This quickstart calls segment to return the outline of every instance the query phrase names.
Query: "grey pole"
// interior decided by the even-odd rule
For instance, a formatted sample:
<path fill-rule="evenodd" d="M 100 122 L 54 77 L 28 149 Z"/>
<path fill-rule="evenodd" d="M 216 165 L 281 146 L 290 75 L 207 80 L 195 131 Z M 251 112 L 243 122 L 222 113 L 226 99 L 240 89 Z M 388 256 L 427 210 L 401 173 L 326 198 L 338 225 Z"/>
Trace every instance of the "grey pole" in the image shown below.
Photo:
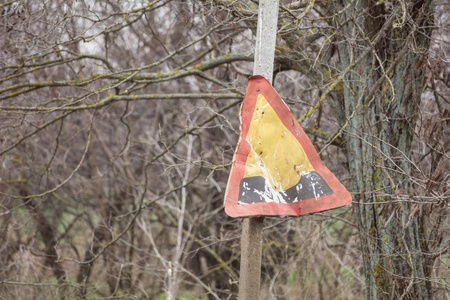
<path fill-rule="evenodd" d="M 264 217 L 248 217 L 243 219 L 241 243 L 241 258 L 239 288 L 239 300 L 260 300 L 261 261 L 262 249 L 262 233 Z M 273 79 L 273 66 L 275 50 L 279 4 L 279 0 L 259 0 L 259 6 L 256 43 L 255 50 L 253 75 L 261 75 L 271 83 Z"/>
<path fill-rule="evenodd" d="M 267 79 L 271 84 L 273 79 L 273 68 L 275 51 L 277 27 L 279 4 L 279 0 L 259 0 L 259 7 L 257 29 L 257 33 L 255 49 L 254 62 L 253 75 L 261 75 Z"/>

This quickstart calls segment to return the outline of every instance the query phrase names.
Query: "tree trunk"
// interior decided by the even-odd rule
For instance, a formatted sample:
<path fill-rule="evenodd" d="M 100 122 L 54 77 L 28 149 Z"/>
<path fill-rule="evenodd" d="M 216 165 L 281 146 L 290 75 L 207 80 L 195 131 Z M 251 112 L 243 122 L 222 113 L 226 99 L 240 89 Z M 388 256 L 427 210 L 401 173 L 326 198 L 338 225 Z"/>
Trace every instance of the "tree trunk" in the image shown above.
<path fill-rule="evenodd" d="M 33 199 L 27 199 L 29 198 L 23 200 L 26 206 L 30 213 L 33 217 L 35 221 L 36 231 L 41 235 L 42 241 L 45 247 L 44 251 L 45 255 L 44 265 L 48 266 L 52 271 L 59 284 L 63 284 L 66 279 L 66 275 L 65 271 L 62 266 L 58 261 L 59 256 L 56 249 L 58 242 L 56 233 L 53 227 L 49 222 L 46 216 L 42 212 L 38 206 Z M 66 289 L 62 289 L 62 294 L 64 295 Z"/>
<path fill-rule="evenodd" d="M 412 205 L 411 196 L 415 193 L 412 181 L 411 145 L 425 76 L 423 63 L 427 60 L 423 50 L 429 47 L 429 37 L 418 29 L 429 21 L 430 9 L 430 2 L 424 1 L 409 3 L 407 15 L 414 19 L 407 24 L 401 24 L 401 17 L 389 19 L 385 5 L 375 5 L 375 1 L 353 2 L 356 7 L 346 14 L 347 21 L 344 32 L 348 33 L 347 43 L 338 43 L 342 71 L 353 63 L 370 48 L 356 68 L 344 76 L 344 101 L 346 120 L 340 120 L 342 126 L 346 126 L 346 133 L 349 167 L 354 179 L 354 187 L 357 193 L 353 200 L 357 209 L 366 280 L 366 299 L 431 299 L 431 283 L 425 279 L 430 277 L 429 263 L 426 258 L 427 246 L 424 236 L 424 222 L 418 220 L 420 216 L 411 212 Z M 384 35 L 375 43 L 371 42 L 377 38 L 377 34 Z M 411 24 L 416 24 L 417 29 L 411 29 Z M 388 25 L 387 29 L 383 31 L 383 25 Z M 415 51 L 406 51 L 415 47 Z"/>

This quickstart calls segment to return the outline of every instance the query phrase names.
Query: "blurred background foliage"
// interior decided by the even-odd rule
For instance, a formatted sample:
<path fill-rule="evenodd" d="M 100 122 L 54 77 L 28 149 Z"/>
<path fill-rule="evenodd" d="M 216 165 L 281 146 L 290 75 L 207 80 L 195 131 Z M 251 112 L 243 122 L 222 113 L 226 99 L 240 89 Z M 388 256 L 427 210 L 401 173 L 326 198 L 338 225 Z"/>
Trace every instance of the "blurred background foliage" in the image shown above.
<path fill-rule="evenodd" d="M 258 4 L 252 1 L 157 0 L 153 1 L 84 0 L 2 1 L 0 9 L 0 299 L 236 299 L 239 269 L 241 220 L 228 217 L 223 210 L 223 197 L 239 132 L 239 109 L 252 68 Z M 262 299 L 450 299 L 449 290 L 448 156 L 449 132 L 448 4 L 444 1 L 281 1 L 273 85 L 311 138 L 325 164 L 353 194 L 354 205 L 300 218 L 266 218 L 263 242 Z M 402 64 L 397 57 L 410 57 L 409 64 Z M 396 114 L 405 100 L 406 112 Z M 414 271 L 418 265 L 426 270 L 420 275 Z M 383 135 L 399 138 L 397 144 Z M 414 254 L 401 249 L 406 245 Z"/>

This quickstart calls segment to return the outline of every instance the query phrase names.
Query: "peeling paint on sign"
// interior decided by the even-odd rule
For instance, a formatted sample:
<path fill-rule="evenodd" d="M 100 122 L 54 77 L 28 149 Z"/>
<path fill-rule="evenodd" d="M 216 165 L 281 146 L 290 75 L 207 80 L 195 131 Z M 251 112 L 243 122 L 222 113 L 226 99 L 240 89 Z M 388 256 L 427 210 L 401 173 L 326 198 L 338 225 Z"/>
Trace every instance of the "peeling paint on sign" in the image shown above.
<path fill-rule="evenodd" d="M 309 139 L 285 104 L 270 84 L 262 76 L 252 76 L 249 81 L 246 95 L 241 110 L 241 134 L 235 155 L 225 197 L 225 211 L 231 216 L 280 215 L 300 215 L 330 209 L 351 203 L 351 196 L 330 171 L 323 165 Z"/>

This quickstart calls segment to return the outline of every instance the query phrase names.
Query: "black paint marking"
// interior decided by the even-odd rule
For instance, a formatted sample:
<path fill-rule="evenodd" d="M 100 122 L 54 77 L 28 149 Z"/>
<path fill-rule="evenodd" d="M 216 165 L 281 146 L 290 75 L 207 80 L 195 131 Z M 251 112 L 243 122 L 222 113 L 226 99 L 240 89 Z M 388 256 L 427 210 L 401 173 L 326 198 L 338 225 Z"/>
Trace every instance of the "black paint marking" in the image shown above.
<path fill-rule="evenodd" d="M 291 203 L 304 200 L 317 198 L 333 194 L 333 192 L 323 178 L 315 171 L 312 171 L 308 173 L 304 173 L 298 183 L 294 186 L 283 192 L 278 192 L 278 195 L 287 203 Z M 238 204 L 245 204 L 262 203 L 266 202 L 264 195 L 271 196 L 271 193 L 266 190 L 266 179 L 261 176 L 255 176 L 253 177 L 243 178 L 240 182 Z M 279 202 L 272 198 L 272 201 L 266 201 L 269 202 Z"/>

